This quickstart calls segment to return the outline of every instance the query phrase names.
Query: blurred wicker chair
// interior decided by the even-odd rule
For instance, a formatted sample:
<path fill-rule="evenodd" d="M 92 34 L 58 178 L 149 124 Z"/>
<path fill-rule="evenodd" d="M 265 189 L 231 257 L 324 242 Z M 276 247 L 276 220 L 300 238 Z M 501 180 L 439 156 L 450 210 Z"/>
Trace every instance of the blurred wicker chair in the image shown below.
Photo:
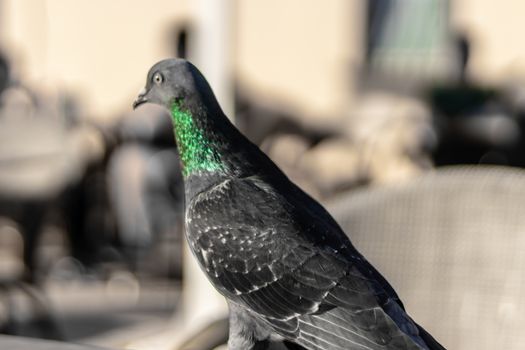
<path fill-rule="evenodd" d="M 522 349 L 525 342 L 525 333 L 522 328 L 525 323 L 525 170 L 497 167 L 452 167 L 429 173 L 412 182 L 392 187 L 369 188 L 350 193 L 330 202 L 328 208 L 350 237 L 355 245 L 385 276 L 397 291 L 411 315 L 449 349 Z"/>

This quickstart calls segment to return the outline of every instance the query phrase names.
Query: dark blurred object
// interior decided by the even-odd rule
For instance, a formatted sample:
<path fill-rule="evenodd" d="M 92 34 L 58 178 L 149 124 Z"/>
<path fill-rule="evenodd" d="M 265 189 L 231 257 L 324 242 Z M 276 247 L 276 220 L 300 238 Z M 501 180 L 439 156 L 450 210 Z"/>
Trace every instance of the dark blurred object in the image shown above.
<path fill-rule="evenodd" d="M 381 39 L 384 34 L 387 19 L 392 7 L 392 0 L 368 0 L 367 2 L 366 33 L 366 62 L 371 62 L 373 51 L 380 45 Z"/>
<path fill-rule="evenodd" d="M 436 165 L 470 164 L 486 164 L 505 165 L 525 167 L 525 122 L 507 105 L 500 91 L 465 84 L 436 87 L 431 90 L 429 101 L 433 108 L 436 131 L 439 136 L 438 146 L 434 153 L 434 160 Z"/>
<path fill-rule="evenodd" d="M 172 45 L 175 49 L 174 51 L 175 57 L 184 58 L 188 58 L 189 52 L 189 46 L 191 45 L 192 31 L 190 24 L 182 24 L 178 22 L 176 26 L 173 29 L 171 35 Z"/>
<path fill-rule="evenodd" d="M 140 268 L 158 274 L 179 278 L 181 274 L 181 255 L 183 204 L 184 196 L 181 171 L 170 119 L 164 110 L 150 105 L 145 105 L 124 116 L 115 128 L 119 139 L 119 144 L 110 157 L 107 179 L 109 185 L 111 202 L 116 218 L 119 241 L 127 260 L 137 273 Z"/>
<path fill-rule="evenodd" d="M 493 167 L 452 167 L 429 173 L 412 182 L 400 186 L 365 189 L 351 193 L 332 202 L 328 207 L 359 250 L 390 280 L 411 313 L 449 349 L 521 349 L 525 339 L 522 326 L 525 321 L 525 281 L 523 270 L 525 263 L 525 205 L 523 201 L 525 194 L 525 171 L 515 168 Z"/>
<path fill-rule="evenodd" d="M 475 164 L 489 164 L 525 167 L 525 124 L 518 111 L 509 103 L 508 92 L 503 88 L 480 86 L 470 80 L 468 74 L 468 66 L 472 44 L 470 39 L 465 33 L 457 33 L 455 38 L 458 73 L 456 81 L 450 83 L 433 86 L 428 95 L 428 101 L 432 108 L 434 117 L 434 123 L 439 139 L 438 146 L 435 150 L 433 157 L 436 165 Z"/>
<path fill-rule="evenodd" d="M 169 42 L 168 42 L 167 46 L 171 48 L 174 57 L 182 58 L 187 59 L 191 57 L 191 50 L 194 46 L 194 24 L 190 21 L 183 21 L 177 20 L 172 27 L 169 27 L 168 38 Z"/>
<path fill-rule="evenodd" d="M 467 69 L 468 63 L 470 59 L 470 42 L 465 34 L 458 33 L 456 37 L 456 41 L 459 59 L 460 72 L 459 73 L 459 79 L 462 84 L 466 84 L 468 79 L 467 74 Z"/>
<path fill-rule="evenodd" d="M 497 92 L 493 89 L 489 89 L 468 85 L 454 85 L 450 86 L 436 86 L 431 90 L 430 99 L 431 104 L 436 108 L 439 113 L 449 116 L 452 118 L 459 118 L 466 115 L 471 115 L 482 110 L 485 105 L 496 98 L 497 98 Z"/>
<path fill-rule="evenodd" d="M 8 87 L 10 79 L 9 65 L 4 55 L 0 53 L 0 95 L 2 94 L 4 90 Z"/>

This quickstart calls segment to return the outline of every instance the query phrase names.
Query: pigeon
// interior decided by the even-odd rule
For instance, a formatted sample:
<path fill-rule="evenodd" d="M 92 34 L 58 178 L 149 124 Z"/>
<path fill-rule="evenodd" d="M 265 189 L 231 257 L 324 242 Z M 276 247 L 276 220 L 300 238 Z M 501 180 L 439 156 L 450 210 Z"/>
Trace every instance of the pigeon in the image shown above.
<path fill-rule="evenodd" d="M 145 103 L 159 104 L 169 110 L 180 155 L 185 189 L 185 217 L 186 235 L 190 248 L 212 285 L 225 297 L 229 307 L 230 324 L 228 350 L 283 349 L 333 350 L 350 349 L 445 349 L 409 316 L 394 289 L 352 244 L 342 229 L 322 206 L 297 186 L 255 145 L 248 140 L 226 117 L 203 74 L 188 60 L 172 58 L 158 62 L 148 72 L 146 85 L 133 104 L 134 109 Z"/>

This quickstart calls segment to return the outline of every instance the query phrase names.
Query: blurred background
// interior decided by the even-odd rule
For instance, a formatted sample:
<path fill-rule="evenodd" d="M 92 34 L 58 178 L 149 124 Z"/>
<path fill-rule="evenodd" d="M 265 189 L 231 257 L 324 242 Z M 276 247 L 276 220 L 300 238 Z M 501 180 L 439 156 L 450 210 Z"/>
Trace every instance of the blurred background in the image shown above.
<path fill-rule="evenodd" d="M 165 57 L 190 58 L 208 78 L 223 108 L 245 134 L 260 147 L 302 188 L 327 205 L 357 246 L 392 283 L 413 317 L 449 349 L 520 349 L 525 337 L 519 326 L 525 322 L 525 204 L 525 70 L 525 41 L 519 36 L 525 4 L 517 0 L 324 0 L 173 0 L 137 1 L 0 0 L 0 333 L 129 349 L 211 349 L 225 340 L 225 305 L 208 285 L 185 252 L 183 234 L 183 191 L 177 152 L 169 119 L 162 109 L 146 105 L 132 112 L 131 106 L 152 65 Z"/>

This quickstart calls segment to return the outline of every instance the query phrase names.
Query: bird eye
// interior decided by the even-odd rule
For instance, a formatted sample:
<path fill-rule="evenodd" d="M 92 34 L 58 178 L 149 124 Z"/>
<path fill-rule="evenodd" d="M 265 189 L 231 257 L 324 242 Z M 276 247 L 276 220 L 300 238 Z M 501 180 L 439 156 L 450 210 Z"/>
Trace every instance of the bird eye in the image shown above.
<path fill-rule="evenodd" d="M 159 85 L 160 84 L 164 81 L 164 79 L 162 75 L 163 74 L 161 74 L 157 72 L 153 75 L 152 80 L 155 84 Z"/>

